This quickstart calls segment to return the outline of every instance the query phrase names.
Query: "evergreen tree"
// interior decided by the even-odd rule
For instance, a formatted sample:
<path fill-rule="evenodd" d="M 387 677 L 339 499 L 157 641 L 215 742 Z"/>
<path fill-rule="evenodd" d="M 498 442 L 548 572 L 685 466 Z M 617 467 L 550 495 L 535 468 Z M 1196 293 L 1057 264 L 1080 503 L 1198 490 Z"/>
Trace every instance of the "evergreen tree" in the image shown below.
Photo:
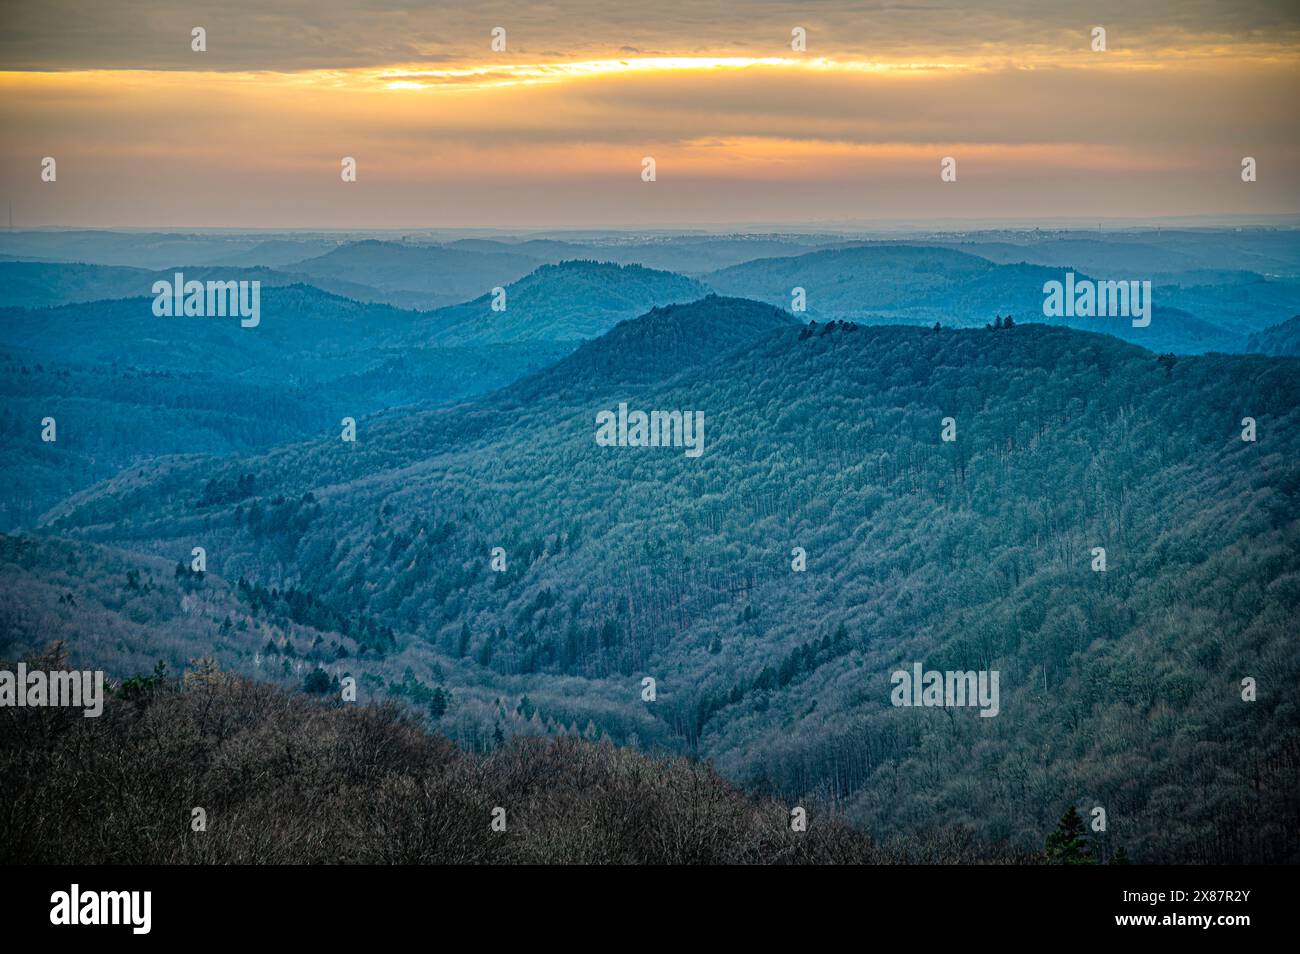
<path fill-rule="evenodd" d="M 524 695 L 521 700 L 516 710 L 526 720 L 530 719 L 536 711 L 536 708 L 527 695 Z"/>
<path fill-rule="evenodd" d="M 1062 817 L 1055 832 L 1050 833 L 1046 841 L 1046 855 L 1049 863 L 1075 865 L 1096 863 L 1085 840 L 1085 825 L 1077 811 L 1072 805 Z"/>
<path fill-rule="evenodd" d="M 329 675 L 322 669 L 317 667 L 308 674 L 304 680 L 303 689 L 306 693 L 314 695 L 323 695 L 328 693 L 332 687 Z"/>
<path fill-rule="evenodd" d="M 440 687 L 436 687 L 433 692 L 428 705 L 429 714 L 433 720 L 438 720 L 445 714 L 448 707 L 448 693 Z"/>

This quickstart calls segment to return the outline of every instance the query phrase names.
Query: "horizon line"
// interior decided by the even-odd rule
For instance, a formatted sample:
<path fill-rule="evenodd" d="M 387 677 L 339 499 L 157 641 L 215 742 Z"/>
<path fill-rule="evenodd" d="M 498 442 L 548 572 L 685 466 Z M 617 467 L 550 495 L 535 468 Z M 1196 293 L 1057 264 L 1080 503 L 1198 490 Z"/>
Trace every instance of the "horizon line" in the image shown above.
<path fill-rule="evenodd" d="M 64 231 L 133 232 L 283 233 L 288 232 L 356 234 L 421 234 L 463 232 L 514 234 L 539 234 L 627 232 L 686 234 L 854 233 L 926 231 L 1096 231 L 1107 225 L 1130 230 L 1159 229 L 1174 222 L 1185 228 L 1253 227 L 1258 228 L 1300 228 L 1300 211 L 1274 213 L 1140 217 L 1102 216 L 1098 217 L 1050 216 L 1035 218 L 942 217 L 907 219 L 887 218 L 874 220 L 720 222 L 708 223 L 597 223 L 549 227 L 500 225 L 354 226 L 213 226 L 178 224 L 116 225 L 46 224 L 2 228 L 0 233 L 11 234 Z"/>

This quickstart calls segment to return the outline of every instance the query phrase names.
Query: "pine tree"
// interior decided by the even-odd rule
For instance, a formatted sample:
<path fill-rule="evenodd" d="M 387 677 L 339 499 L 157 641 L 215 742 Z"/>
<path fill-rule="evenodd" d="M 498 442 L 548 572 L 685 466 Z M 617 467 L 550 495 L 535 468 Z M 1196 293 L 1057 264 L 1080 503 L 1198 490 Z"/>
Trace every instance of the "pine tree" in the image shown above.
<path fill-rule="evenodd" d="M 1046 842 L 1046 853 L 1048 862 L 1052 864 L 1092 864 L 1096 863 L 1085 840 L 1085 825 L 1077 811 L 1072 805 L 1061 819 L 1056 830 L 1048 835 Z"/>
<path fill-rule="evenodd" d="M 436 687 L 429 702 L 428 707 L 431 718 L 438 721 L 446 712 L 448 704 L 448 700 L 446 691 L 440 687 Z"/>
<path fill-rule="evenodd" d="M 303 687 L 304 691 L 309 694 L 320 695 L 328 693 L 333 688 L 328 673 L 318 667 L 305 677 Z"/>

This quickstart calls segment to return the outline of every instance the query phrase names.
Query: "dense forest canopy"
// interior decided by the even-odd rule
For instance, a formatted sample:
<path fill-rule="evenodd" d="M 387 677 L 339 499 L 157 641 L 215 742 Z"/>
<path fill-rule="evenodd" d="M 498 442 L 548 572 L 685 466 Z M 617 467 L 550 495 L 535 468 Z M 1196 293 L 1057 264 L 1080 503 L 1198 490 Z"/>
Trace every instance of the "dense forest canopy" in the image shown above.
<path fill-rule="evenodd" d="M 874 832 L 914 834 L 957 819 L 988 841 L 1035 846 L 1068 801 L 1107 805 L 1114 833 L 1137 857 L 1190 860 L 1293 855 L 1296 711 L 1281 689 L 1298 674 L 1290 622 L 1299 603 L 1300 383 L 1293 360 L 1219 355 L 1166 359 L 1112 338 L 1031 324 L 976 330 L 788 324 L 736 299 L 709 299 L 628 322 L 558 365 L 491 396 L 457 407 L 379 415 L 352 446 L 326 438 L 249 459 L 170 461 L 131 471 L 58 509 L 48 527 L 64 536 L 179 559 L 203 544 L 213 577 L 306 596 L 241 602 L 248 617 L 343 631 L 341 622 L 294 607 L 321 604 L 342 619 L 366 620 L 347 660 L 318 657 L 326 671 L 367 671 L 372 692 L 417 682 L 449 689 L 453 701 L 437 725 L 468 747 L 489 747 L 492 735 L 576 732 L 708 756 L 726 775 L 783 798 L 818 797 Z M 936 669 L 999 669 L 1003 710 L 996 720 L 889 706 L 889 672 L 916 660 Z M 639 407 L 703 409 L 709 449 L 698 461 L 656 450 L 597 447 L 593 412 L 623 400 Z M 238 669 L 267 647 L 261 632 L 228 638 L 222 664 Z M 645 375 L 625 381 L 616 369 L 644 353 Z M 1262 686 L 1258 702 L 1242 702 L 1242 677 Z M 807 551 L 807 573 L 791 571 L 792 548 Z M 645 675 L 658 682 L 653 705 L 638 694 Z M 250 493 L 229 494 L 242 474 L 257 474 Z M 1258 420 L 1258 440 L 1242 441 L 1242 418 Z M 506 572 L 490 570 L 492 548 L 505 550 Z M 1090 568 L 1096 546 L 1107 549 L 1106 572 Z M 940 437 L 946 417 L 956 421 L 956 441 Z M 657 353 L 695 355 L 656 365 Z M 370 635 L 391 627 L 391 645 Z"/>
<path fill-rule="evenodd" d="M 0 321 L 0 431 L 6 442 L 0 517 L 0 655 L 18 659 L 62 638 L 75 665 L 105 666 L 118 681 L 203 664 L 327 702 L 352 678 L 362 704 L 393 704 L 476 759 L 542 737 L 694 758 L 774 804 L 812 803 L 870 836 L 862 851 L 894 852 L 956 833 L 962 859 L 1039 852 L 1058 823 L 1057 855 L 1073 853 L 1073 820 L 1104 808 L 1110 828 L 1088 834 L 1090 857 L 1189 862 L 1297 859 L 1300 720 L 1290 693 L 1300 669 L 1294 623 L 1300 609 L 1300 360 L 1291 353 L 1300 256 L 1285 232 L 1113 234 L 1000 233 L 862 242 L 826 235 L 342 239 L 326 235 L 213 236 L 5 235 L 0 248 L 47 261 L 0 261 Z M 181 261 L 188 277 L 263 277 L 261 324 L 160 318 L 125 290 Z M 1069 269 L 1081 276 L 1152 277 L 1155 306 L 1150 327 L 1043 320 L 1042 285 Z M 893 672 L 998 672 L 998 714 L 891 704 Z M 701 452 L 598 439 L 601 414 L 700 421 Z M 57 420 L 58 440 L 40 440 L 45 417 Z M 792 313 L 795 286 L 806 291 L 807 312 Z"/>

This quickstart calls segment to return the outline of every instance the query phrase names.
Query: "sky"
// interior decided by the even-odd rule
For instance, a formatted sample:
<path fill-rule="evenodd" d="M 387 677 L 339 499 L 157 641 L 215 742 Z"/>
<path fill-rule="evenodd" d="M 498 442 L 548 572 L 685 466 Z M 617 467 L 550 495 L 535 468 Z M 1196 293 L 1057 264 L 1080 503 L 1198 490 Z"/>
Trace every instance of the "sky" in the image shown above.
<path fill-rule="evenodd" d="M 770 224 L 837 227 L 891 220 L 1151 220 L 1187 216 L 1262 217 L 1300 213 L 1300 5 L 1294 2 L 992 0 L 988 2 L 769 2 L 581 0 L 547 3 L 365 0 L 179 2 L 175 0 L 0 0 L 0 202 L 12 202 L 15 226 L 298 228 L 320 229 L 665 227 Z M 1242 158 L 1256 160 L 1257 182 L 1242 182 Z M 956 159 L 956 182 L 940 179 L 943 158 Z M 356 182 L 341 179 L 343 157 L 356 159 Z M 56 159 L 56 181 L 41 181 L 45 156 Z M 206 52 L 191 49 L 194 28 L 206 30 Z M 806 50 L 791 48 L 795 28 L 806 31 Z M 1096 27 L 1105 28 L 1106 50 L 1093 50 Z M 505 30 L 505 50 L 491 48 L 496 27 Z M 655 180 L 642 179 L 645 158 L 654 158 Z"/>

